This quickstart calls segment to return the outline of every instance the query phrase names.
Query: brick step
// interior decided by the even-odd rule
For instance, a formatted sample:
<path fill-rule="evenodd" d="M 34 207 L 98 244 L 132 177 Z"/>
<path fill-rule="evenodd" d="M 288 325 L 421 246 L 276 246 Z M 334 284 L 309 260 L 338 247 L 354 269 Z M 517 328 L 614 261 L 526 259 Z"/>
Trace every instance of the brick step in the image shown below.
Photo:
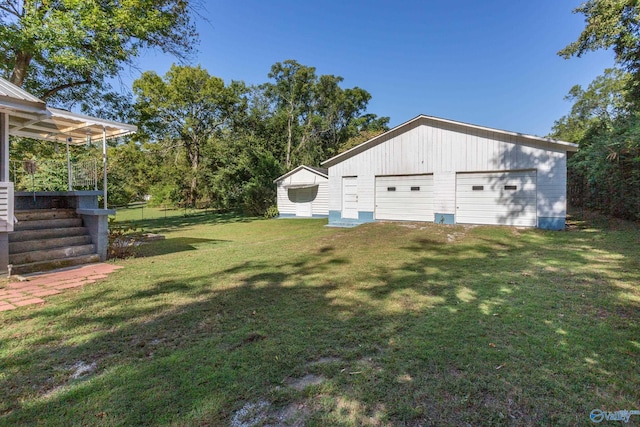
<path fill-rule="evenodd" d="M 38 220 L 19 222 L 13 227 L 15 231 L 31 230 L 42 229 L 59 228 L 74 227 L 82 227 L 82 218 L 62 218 L 60 219 Z"/>
<path fill-rule="evenodd" d="M 19 222 L 27 221 L 44 220 L 56 219 L 73 218 L 77 217 L 75 209 L 40 209 L 38 210 L 23 210 L 15 211 L 14 214 Z"/>
<path fill-rule="evenodd" d="M 86 228 L 77 226 L 79 227 L 54 228 L 48 229 L 40 229 L 16 231 L 9 234 L 9 242 L 19 242 L 33 240 L 43 240 L 53 238 L 59 238 L 83 235 L 86 235 L 88 232 Z"/>
<path fill-rule="evenodd" d="M 68 247 L 39 250 L 14 254 L 9 254 L 9 263 L 15 265 L 34 263 L 44 261 L 49 261 L 92 254 L 96 253 L 95 247 L 92 243 L 87 245 L 70 246 Z"/>
<path fill-rule="evenodd" d="M 12 270 L 12 274 L 27 274 L 29 273 L 46 271 L 61 268 L 85 264 L 96 263 L 100 261 L 98 254 L 88 254 L 90 255 L 85 255 L 67 258 L 36 262 L 18 265 L 13 265 Z"/>
<path fill-rule="evenodd" d="M 73 246 L 91 244 L 92 240 L 90 235 L 86 234 L 67 237 L 56 237 L 45 239 L 38 239 L 14 242 L 9 244 L 9 253 L 15 254 L 46 249 L 66 247 L 67 246 Z"/>

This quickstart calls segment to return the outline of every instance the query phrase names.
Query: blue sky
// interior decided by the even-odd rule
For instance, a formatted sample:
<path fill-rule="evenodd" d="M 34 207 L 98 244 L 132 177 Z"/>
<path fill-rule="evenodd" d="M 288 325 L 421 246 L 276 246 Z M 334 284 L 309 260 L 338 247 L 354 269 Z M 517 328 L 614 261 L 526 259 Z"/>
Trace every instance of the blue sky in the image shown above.
<path fill-rule="evenodd" d="M 584 26 L 583 16 L 571 12 L 581 1 L 551 0 L 526 1 L 502 0 L 361 1 L 249 0 L 228 1 L 208 0 L 202 13 L 208 20 L 196 20 L 201 40 L 194 62 L 225 81 L 242 80 L 249 84 L 265 83 L 272 63 L 292 58 L 303 64 L 316 67 L 318 74 L 332 74 L 344 77 L 343 87 L 361 87 L 373 95 L 367 111 L 391 118 L 391 127 L 400 124 L 421 113 L 486 126 L 543 136 L 550 131 L 554 121 L 569 111 L 571 104 L 563 99 L 574 84 L 586 85 L 613 63 L 613 54 L 609 52 L 592 52 L 582 58 L 562 59 L 555 53 L 577 38 Z M 164 74 L 174 60 L 171 56 L 148 52 L 140 60 L 140 68 Z"/>

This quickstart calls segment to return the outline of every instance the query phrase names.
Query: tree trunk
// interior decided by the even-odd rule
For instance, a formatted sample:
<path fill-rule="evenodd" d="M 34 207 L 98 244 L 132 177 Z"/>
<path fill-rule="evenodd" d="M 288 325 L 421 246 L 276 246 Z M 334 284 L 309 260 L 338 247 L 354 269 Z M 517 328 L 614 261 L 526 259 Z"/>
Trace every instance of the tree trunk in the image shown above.
<path fill-rule="evenodd" d="M 20 87 L 22 87 L 25 80 L 32 56 L 25 52 L 19 51 L 16 55 L 16 61 L 12 73 L 10 77 L 10 82 Z"/>
<path fill-rule="evenodd" d="M 191 205 L 191 207 L 195 207 L 196 204 L 198 179 L 197 179 L 199 163 L 199 144 L 196 142 L 194 142 L 193 152 L 191 154 L 192 171 L 193 175 L 191 180 L 190 189 L 190 193 L 189 197 Z"/>
<path fill-rule="evenodd" d="M 292 111 L 289 115 L 288 120 L 288 138 L 287 142 L 286 159 L 286 164 L 287 170 L 290 169 L 291 165 L 290 157 L 292 142 L 292 123 L 293 119 L 292 115 Z"/>

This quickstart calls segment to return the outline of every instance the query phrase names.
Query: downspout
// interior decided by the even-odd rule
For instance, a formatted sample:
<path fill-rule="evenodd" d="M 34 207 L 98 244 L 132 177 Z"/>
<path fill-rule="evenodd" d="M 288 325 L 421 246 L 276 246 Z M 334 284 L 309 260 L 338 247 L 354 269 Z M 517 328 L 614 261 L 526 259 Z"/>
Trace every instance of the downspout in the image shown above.
<path fill-rule="evenodd" d="M 106 135 L 107 135 L 106 127 L 103 127 L 103 136 L 102 140 L 103 150 L 103 203 L 104 209 L 108 209 L 107 198 L 107 139 Z"/>

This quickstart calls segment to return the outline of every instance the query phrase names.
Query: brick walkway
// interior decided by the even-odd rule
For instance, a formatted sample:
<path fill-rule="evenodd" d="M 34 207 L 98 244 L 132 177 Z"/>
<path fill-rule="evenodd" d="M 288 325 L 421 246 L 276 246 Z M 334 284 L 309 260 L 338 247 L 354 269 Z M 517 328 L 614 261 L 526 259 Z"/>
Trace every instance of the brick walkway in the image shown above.
<path fill-rule="evenodd" d="M 41 304 L 46 302 L 42 297 L 58 294 L 65 290 L 80 287 L 97 281 L 106 278 L 108 274 L 122 267 L 104 263 L 99 263 L 50 272 L 24 276 L 26 280 L 8 283 L 4 289 L 0 288 L 0 312 L 14 309 L 18 307 L 34 304 Z"/>

